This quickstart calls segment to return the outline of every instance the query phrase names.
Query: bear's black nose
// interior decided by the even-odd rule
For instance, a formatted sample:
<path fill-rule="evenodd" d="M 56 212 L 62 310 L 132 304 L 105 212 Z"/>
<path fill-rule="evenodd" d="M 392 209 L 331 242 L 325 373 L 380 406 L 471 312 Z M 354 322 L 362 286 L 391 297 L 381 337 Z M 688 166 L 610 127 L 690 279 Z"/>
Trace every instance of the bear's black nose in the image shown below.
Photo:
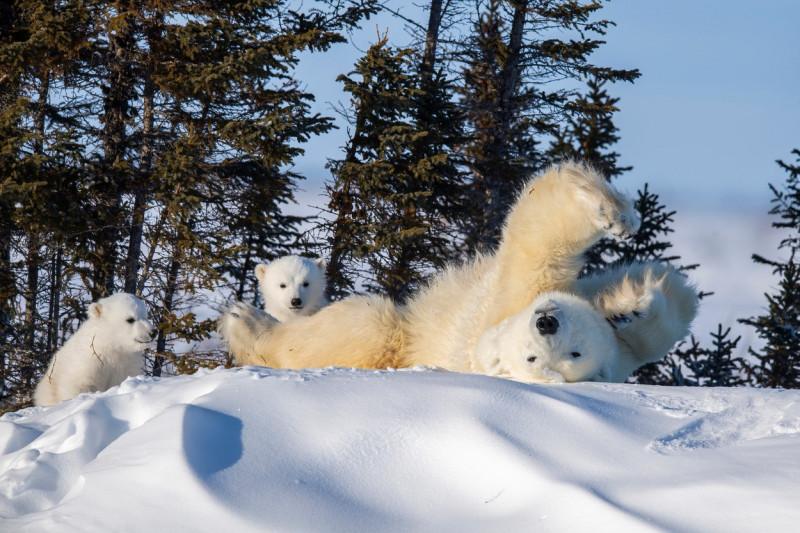
<path fill-rule="evenodd" d="M 302 306 L 302 299 L 298 298 L 293 298 L 290 302 L 293 307 L 298 307 Z"/>
<path fill-rule="evenodd" d="M 554 334 L 558 331 L 559 323 L 555 317 L 546 315 L 539 317 L 536 321 L 536 327 L 538 331 L 541 335 L 547 335 Z"/>
<path fill-rule="evenodd" d="M 157 336 L 158 330 L 156 329 L 152 329 L 150 333 L 151 340 L 152 339 L 153 339 Z"/>

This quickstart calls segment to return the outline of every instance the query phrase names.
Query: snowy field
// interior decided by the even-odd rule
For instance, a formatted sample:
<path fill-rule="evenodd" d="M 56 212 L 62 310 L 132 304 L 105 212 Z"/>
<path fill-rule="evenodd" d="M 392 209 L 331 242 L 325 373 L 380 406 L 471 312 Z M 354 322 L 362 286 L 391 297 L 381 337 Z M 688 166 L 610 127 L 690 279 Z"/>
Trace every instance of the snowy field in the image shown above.
<path fill-rule="evenodd" d="M 32 408 L 0 417 L 0 517 L 0 530 L 17 532 L 264 531 L 284 532 L 425 531 L 448 532 L 613 531 L 782 532 L 796 530 L 800 515 L 800 391 L 737 389 L 666 388 L 620 384 L 529 385 L 486 376 L 430 371 L 361 371 L 342 369 L 282 371 L 253 367 L 166 378 L 133 378 L 107 392 L 85 395 L 49 408 Z"/>

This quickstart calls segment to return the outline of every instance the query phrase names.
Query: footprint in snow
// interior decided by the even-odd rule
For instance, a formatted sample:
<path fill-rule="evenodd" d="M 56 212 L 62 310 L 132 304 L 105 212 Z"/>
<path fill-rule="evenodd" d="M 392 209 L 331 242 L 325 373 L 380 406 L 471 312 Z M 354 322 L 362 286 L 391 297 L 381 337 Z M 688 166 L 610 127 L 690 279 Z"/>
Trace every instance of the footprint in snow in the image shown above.
<path fill-rule="evenodd" d="M 731 406 L 720 411 L 703 414 L 675 431 L 656 439 L 650 444 L 650 448 L 657 452 L 665 454 L 702 449 L 710 449 L 728 446 L 741 442 L 777 436 L 800 434 L 800 405 L 793 403 L 786 405 L 777 405 L 761 400 L 747 399 L 740 404 Z"/>

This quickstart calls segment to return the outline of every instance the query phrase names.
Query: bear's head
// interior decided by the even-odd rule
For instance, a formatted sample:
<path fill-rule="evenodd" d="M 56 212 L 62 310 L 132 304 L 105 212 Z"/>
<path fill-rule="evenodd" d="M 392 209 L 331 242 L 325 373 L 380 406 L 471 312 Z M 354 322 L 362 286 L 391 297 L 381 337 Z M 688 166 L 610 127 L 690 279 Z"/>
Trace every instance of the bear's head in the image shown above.
<path fill-rule="evenodd" d="M 90 305 L 88 310 L 89 318 L 86 325 L 92 330 L 94 342 L 97 349 L 108 350 L 115 352 L 136 353 L 143 352 L 155 336 L 157 332 L 147 317 L 146 304 L 140 299 L 128 293 L 117 293 L 102 299 Z"/>
<path fill-rule="evenodd" d="M 477 358 L 488 373 L 523 381 L 544 382 L 608 381 L 611 377 L 611 366 L 618 356 L 619 342 L 605 316 L 595 309 L 589 301 L 569 293 L 551 292 L 540 295 L 529 307 L 486 331 L 477 344 Z"/>
<path fill-rule="evenodd" d="M 261 292 L 265 302 L 265 310 L 279 320 L 283 321 L 294 316 L 302 316 L 311 314 L 320 308 L 323 304 L 326 286 L 325 269 L 326 265 L 323 259 L 312 259 L 296 256 L 284 256 L 269 263 L 256 265 L 255 272 Z"/>

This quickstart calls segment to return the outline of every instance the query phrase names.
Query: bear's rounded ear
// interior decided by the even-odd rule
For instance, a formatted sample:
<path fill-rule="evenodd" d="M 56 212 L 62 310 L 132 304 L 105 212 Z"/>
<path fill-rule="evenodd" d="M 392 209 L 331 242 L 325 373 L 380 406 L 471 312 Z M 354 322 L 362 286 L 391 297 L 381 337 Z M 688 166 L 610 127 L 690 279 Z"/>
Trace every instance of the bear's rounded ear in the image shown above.
<path fill-rule="evenodd" d="M 101 314 L 102 306 L 100 303 L 93 303 L 89 306 L 88 310 L 89 316 L 93 318 L 100 318 Z"/>
<path fill-rule="evenodd" d="M 268 264 L 262 263 L 255 266 L 255 272 L 256 278 L 260 281 L 262 281 L 266 274 Z"/>
<path fill-rule="evenodd" d="M 323 258 L 317 258 L 313 260 L 320 270 L 325 271 L 327 266 L 327 261 Z"/>

